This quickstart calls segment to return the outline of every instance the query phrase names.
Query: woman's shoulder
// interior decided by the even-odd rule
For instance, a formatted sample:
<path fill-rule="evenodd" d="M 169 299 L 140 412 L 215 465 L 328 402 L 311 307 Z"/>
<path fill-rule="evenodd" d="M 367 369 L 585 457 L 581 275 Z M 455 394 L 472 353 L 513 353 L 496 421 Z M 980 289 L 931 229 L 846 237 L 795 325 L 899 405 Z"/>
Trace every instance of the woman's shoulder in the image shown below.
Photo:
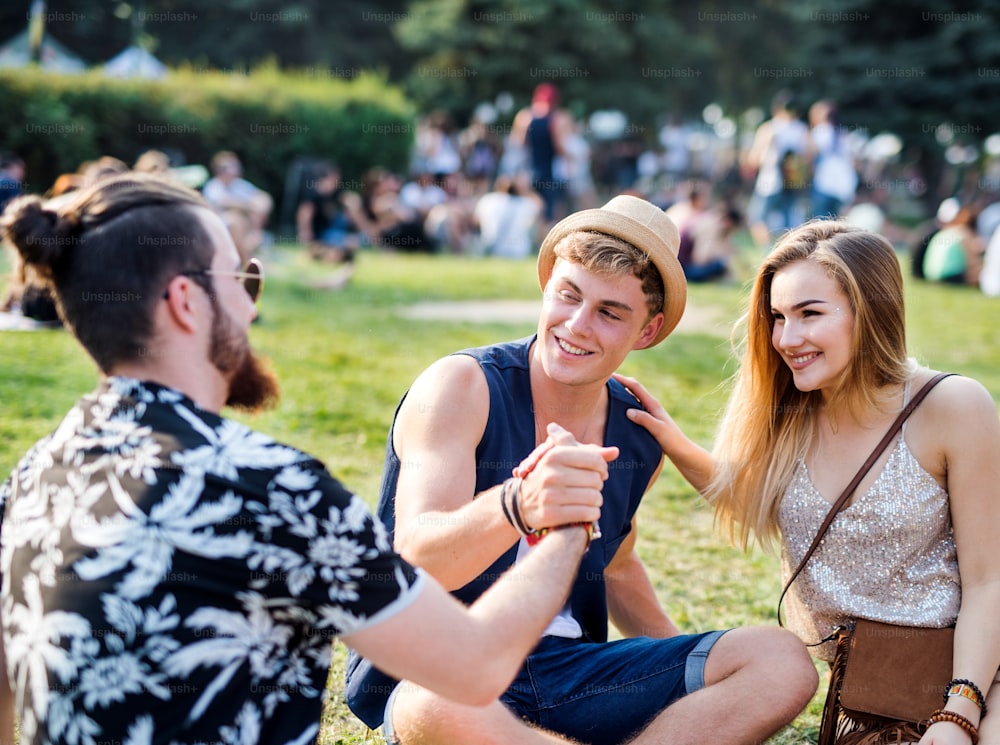
<path fill-rule="evenodd" d="M 1000 443 L 1000 423 L 995 402 L 984 386 L 974 378 L 953 374 L 941 380 L 912 414 L 906 424 L 906 444 L 923 469 L 935 477 L 943 487 L 948 488 L 949 476 L 958 463 L 964 463 L 985 447 L 990 450 Z M 939 371 L 920 367 L 911 380 L 911 397 Z"/>
<path fill-rule="evenodd" d="M 925 408 L 935 414 L 934 418 L 942 424 L 960 427 L 983 416 L 997 418 L 997 408 L 992 396 L 982 383 L 976 379 L 959 374 L 951 373 L 940 381 L 928 395 Z M 912 379 L 911 395 L 942 371 L 922 367 L 917 369 Z"/>

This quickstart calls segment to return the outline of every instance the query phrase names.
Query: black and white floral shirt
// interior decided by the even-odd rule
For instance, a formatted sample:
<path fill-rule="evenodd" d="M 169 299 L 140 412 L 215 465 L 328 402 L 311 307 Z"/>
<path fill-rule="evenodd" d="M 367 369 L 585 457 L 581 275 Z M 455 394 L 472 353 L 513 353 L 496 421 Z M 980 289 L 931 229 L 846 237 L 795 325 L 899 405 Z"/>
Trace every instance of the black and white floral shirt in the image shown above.
<path fill-rule="evenodd" d="M 334 637 L 379 622 L 407 605 L 419 592 L 423 577 L 392 552 L 387 534 L 361 499 L 345 490 L 318 461 L 235 422 L 207 412 L 176 390 L 127 378 L 110 378 L 73 408 L 56 431 L 33 447 L 0 490 L 0 558 L 3 639 L 24 743 L 54 742 L 75 745 L 310 743 L 317 738 Z"/>

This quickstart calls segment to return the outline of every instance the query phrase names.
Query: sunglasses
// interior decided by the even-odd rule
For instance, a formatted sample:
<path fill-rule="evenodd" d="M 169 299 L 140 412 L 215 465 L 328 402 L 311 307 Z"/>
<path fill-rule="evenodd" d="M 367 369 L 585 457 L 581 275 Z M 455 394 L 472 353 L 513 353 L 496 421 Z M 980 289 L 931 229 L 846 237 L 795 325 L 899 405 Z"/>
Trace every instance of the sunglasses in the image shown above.
<path fill-rule="evenodd" d="M 261 262 L 257 258 L 252 258 L 247 262 L 242 271 L 229 271 L 208 269 L 190 270 L 179 272 L 183 276 L 192 277 L 204 275 L 225 276 L 238 278 L 252 301 L 256 302 L 260 296 L 264 282 L 264 274 Z M 166 292 L 163 297 L 169 297 Z"/>

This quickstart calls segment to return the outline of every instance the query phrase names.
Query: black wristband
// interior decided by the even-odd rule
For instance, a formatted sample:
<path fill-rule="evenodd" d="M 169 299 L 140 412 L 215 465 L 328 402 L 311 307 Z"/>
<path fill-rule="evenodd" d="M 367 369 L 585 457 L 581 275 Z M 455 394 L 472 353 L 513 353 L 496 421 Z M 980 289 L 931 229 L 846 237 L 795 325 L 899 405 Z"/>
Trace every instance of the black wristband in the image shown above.
<path fill-rule="evenodd" d="M 535 531 L 528 526 L 521 514 L 518 500 L 520 493 L 521 478 L 511 478 L 512 483 L 511 488 L 511 503 L 510 508 L 518 530 L 525 536 L 533 534 Z"/>
<path fill-rule="evenodd" d="M 502 485 L 500 493 L 500 502 L 504 516 L 510 525 L 516 529 L 518 529 L 517 525 L 515 524 L 507 505 L 506 498 L 512 479 L 507 479 Z"/>

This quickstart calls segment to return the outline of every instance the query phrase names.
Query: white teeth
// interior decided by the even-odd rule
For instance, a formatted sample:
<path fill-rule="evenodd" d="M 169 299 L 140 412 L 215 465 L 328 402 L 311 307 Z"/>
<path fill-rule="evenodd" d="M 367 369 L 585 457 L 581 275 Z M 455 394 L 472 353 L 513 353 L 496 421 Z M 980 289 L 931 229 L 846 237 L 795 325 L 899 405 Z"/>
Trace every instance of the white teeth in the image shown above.
<path fill-rule="evenodd" d="M 578 355 L 585 355 L 590 353 L 586 350 L 579 348 L 569 344 L 562 339 L 557 340 L 560 347 L 567 352 L 571 354 Z"/>
<path fill-rule="evenodd" d="M 810 354 L 792 358 L 793 362 L 797 364 L 801 364 L 806 362 L 814 358 L 817 354 Z"/>

